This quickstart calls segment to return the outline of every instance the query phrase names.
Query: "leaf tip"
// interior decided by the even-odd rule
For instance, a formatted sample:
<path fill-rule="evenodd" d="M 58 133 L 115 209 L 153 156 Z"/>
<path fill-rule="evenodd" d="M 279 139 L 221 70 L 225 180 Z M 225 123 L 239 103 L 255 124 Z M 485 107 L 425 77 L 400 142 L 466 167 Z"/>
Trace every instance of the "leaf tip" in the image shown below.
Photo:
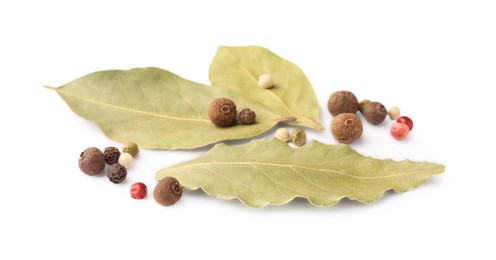
<path fill-rule="evenodd" d="M 315 127 L 316 127 L 316 130 L 322 131 L 326 129 L 321 125 L 317 123 Z"/>
<path fill-rule="evenodd" d="M 438 164 L 440 169 L 440 173 L 441 173 L 445 172 L 445 168 L 446 166 L 442 164 Z"/>
<path fill-rule="evenodd" d="M 58 88 L 46 85 L 42 86 L 47 89 L 54 90 L 56 90 Z"/>

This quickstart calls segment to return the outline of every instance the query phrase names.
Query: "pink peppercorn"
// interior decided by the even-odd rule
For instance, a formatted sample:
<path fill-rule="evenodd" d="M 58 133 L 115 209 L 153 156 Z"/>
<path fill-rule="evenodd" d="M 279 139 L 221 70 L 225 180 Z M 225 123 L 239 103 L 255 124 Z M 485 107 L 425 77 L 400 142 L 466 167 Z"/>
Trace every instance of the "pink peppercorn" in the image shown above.
<path fill-rule="evenodd" d="M 146 185 L 140 182 L 137 182 L 132 185 L 130 190 L 131 196 L 132 198 L 137 199 L 143 199 L 147 194 L 147 189 Z"/>
<path fill-rule="evenodd" d="M 408 125 L 404 123 L 401 123 L 397 122 L 392 125 L 391 124 L 390 131 L 391 135 L 397 140 L 402 140 L 406 138 L 410 130 Z"/>
<path fill-rule="evenodd" d="M 413 122 L 409 117 L 405 116 L 400 116 L 402 117 L 397 118 L 396 122 L 402 123 L 406 124 L 409 128 L 410 132 L 413 128 Z"/>

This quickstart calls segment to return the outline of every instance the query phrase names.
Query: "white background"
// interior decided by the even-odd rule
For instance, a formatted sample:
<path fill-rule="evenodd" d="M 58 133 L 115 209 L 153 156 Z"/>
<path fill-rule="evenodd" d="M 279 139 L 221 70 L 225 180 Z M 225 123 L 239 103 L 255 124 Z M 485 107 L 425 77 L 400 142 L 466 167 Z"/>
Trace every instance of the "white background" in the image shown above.
<path fill-rule="evenodd" d="M 0 6 L 0 112 L 1 117 L 0 259 L 292 259 L 494 259 L 496 178 L 494 151 L 494 97 L 489 94 L 496 84 L 496 7 L 493 1 L 270 1 L 120 1 L 1 1 Z M 150 197 L 141 201 L 130 199 L 128 189 L 133 182 L 142 181 L 153 189 L 155 171 L 203 154 L 207 148 L 190 151 L 142 151 L 124 183 L 115 186 L 104 177 L 87 177 L 78 170 L 77 161 L 80 152 L 88 146 L 106 147 L 119 144 L 105 137 L 97 126 L 75 115 L 54 92 L 44 89 L 43 85 L 59 86 L 93 71 L 152 66 L 164 68 L 190 80 L 208 84 L 208 67 L 219 45 L 260 45 L 299 65 L 313 84 L 321 105 L 321 120 L 326 129 L 322 132 L 307 130 L 309 137 L 325 143 L 335 143 L 329 132 L 330 116 L 325 108 L 328 96 L 336 90 L 351 90 L 360 98 L 379 100 L 387 106 L 398 106 L 415 121 L 415 128 L 404 142 L 393 141 L 388 132 L 389 121 L 376 128 L 366 124 L 362 139 L 351 146 L 363 154 L 380 158 L 409 159 L 446 164 L 446 171 L 410 192 L 398 194 L 390 192 L 370 206 L 347 200 L 328 208 L 318 208 L 301 199 L 282 206 L 257 209 L 246 208 L 237 200 L 217 200 L 197 191 L 185 191 L 181 201 L 173 207 L 161 207 Z M 272 137 L 273 130 L 263 137 Z"/>

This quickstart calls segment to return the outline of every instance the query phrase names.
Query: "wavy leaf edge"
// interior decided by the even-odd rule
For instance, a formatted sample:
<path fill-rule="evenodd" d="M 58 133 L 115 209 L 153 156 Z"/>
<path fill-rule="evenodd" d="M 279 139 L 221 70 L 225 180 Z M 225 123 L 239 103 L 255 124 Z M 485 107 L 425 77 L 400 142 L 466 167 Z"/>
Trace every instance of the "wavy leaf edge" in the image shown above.
<path fill-rule="evenodd" d="M 386 189 L 382 191 L 372 200 L 368 201 L 344 195 L 328 203 L 320 204 L 313 201 L 309 196 L 297 195 L 291 197 L 279 203 L 272 203 L 268 202 L 260 205 L 253 205 L 241 198 L 236 196 L 224 196 L 221 194 L 216 194 L 207 190 L 203 187 L 199 186 L 191 187 L 182 187 L 188 190 L 196 190 L 200 189 L 209 196 L 220 199 L 228 200 L 237 199 L 244 205 L 251 208 L 261 208 L 269 205 L 278 206 L 287 204 L 297 198 L 302 198 L 307 200 L 311 205 L 324 208 L 335 205 L 345 198 L 353 201 L 357 201 L 369 205 L 381 198 L 387 192 L 391 190 L 397 193 L 401 193 L 409 191 L 416 188 L 436 175 L 443 173 L 445 170 L 445 166 L 441 164 L 433 163 L 422 161 L 413 161 L 409 159 L 402 160 L 384 159 L 378 159 L 371 156 L 366 156 L 362 155 L 347 145 L 345 144 L 339 144 L 335 145 L 331 144 L 324 144 L 316 140 L 313 140 L 304 146 L 333 146 L 345 148 L 349 152 L 351 152 L 366 159 L 378 160 L 386 162 L 399 163 L 405 162 L 414 163 L 427 163 L 439 166 L 440 167 L 437 172 L 432 174 L 424 180 L 416 184 L 411 186 L 407 189 L 403 190 L 392 188 Z M 172 169 L 177 166 L 185 163 L 174 165 L 158 171 L 155 178 L 158 180 L 166 176 L 159 176 L 165 170 Z M 206 153 L 206 154 L 220 148 L 229 147 L 231 146 L 223 143 L 219 143 Z M 245 144 L 263 141 L 268 139 L 255 139 Z M 299 147 L 292 147 L 288 145 L 292 149 L 299 149 Z M 271 140 L 276 140 L 275 138 Z"/>

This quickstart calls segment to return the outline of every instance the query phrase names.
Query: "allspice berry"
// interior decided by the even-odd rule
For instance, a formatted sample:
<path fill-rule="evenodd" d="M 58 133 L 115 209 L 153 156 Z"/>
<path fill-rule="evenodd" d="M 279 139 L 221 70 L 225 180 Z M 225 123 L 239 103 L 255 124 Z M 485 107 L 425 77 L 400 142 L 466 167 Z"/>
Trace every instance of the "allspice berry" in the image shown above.
<path fill-rule="evenodd" d="M 123 153 L 128 153 L 133 157 L 137 157 L 135 156 L 139 153 L 139 149 L 137 144 L 132 142 L 128 142 L 123 145 L 122 150 Z"/>
<path fill-rule="evenodd" d="M 252 124 L 254 123 L 256 119 L 256 115 L 255 112 L 248 108 L 246 108 L 242 110 L 241 111 L 239 114 L 239 119 L 241 123 L 241 124 L 246 125 Z"/>
<path fill-rule="evenodd" d="M 348 144 L 359 139 L 361 136 L 363 131 L 363 127 L 361 122 L 358 116 L 354 113 L 343 113 L 333 118 L 331 125 L 331 132 L 333 136 L 337 141 L 341 143 Z"/>
<path fill-rule="evenodd" d="M 211 122 L 220 127 L 225 127 L 234 125 L 236 122 L 237 112 L 235 103 L 231 100 L 226 98 L 218 98 L 213 101 L 210 105 L 208 109 L 209 119 L 210 117 Z"/>
<path fill-rule="evenodd" d="M 126 168 L 123 166 L 117 163 L 110 165 L 107 171 L 107 176 L 111 182 L 112 182 L 116 184 L 121 183 L 126 178 L 127 172 Z"/>
<path fill-rule="evenodd" d="M 379 102 L 368 102 L 363 108 L 363 109 L 362 113 L 367 122 L 368 122 L 373 125 L 378 125 L 383 122 L 386 117 L 388 113 L 386 108 Z"/>
<path fill-rule="evenodd" d="M 172 177 L 166 177 L 160 180 L 154 189 L 153 194 L 154 199 L 162 206 L 169 206 L 173 205 L 181 198 L 182 194 L 182 188 L 180 184 L 176 178 Z"/>
<path fill-rule="evenodd" d="M 352 92 L 348 91 L 337 91 L 332 94 L 329 98 L 327 105 L 328 109 L 332 116 L 336 116 L 342 113 L 356 113 L 358 110 L 358 101 L 356 97 Z"/>
<path fill-rule="evenodd" d="M 90 147 L 85 150 L 80 154 L 79 161 L 79 167 L 82 172 L 88 175 L 93 176 L 102 173 L 105 167 L 105 156 L 98 148 L 94 147 Z"/>
<path fill-rule="evenodd" d="M 118 160 L 120 155 L 120 151 L 115 147 L 106 147 L 104 151 L 105 158 L 105 162 L 110 165 L 116 163 Z"/>

